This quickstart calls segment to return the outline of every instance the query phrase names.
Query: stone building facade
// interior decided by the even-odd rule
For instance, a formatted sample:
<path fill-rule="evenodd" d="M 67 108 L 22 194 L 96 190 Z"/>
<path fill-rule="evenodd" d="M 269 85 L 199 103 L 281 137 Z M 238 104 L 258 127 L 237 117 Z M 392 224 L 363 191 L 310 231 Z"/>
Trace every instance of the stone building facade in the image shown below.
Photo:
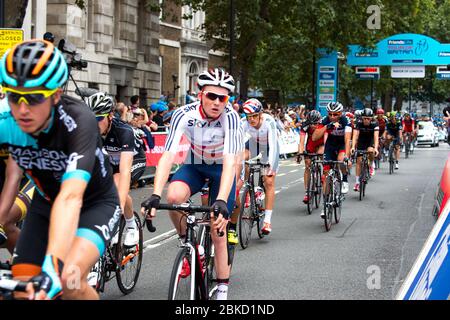
<path fill-rule="evenodd" d="M 176 102 L 182 104 L 186 103 L 186 92 L 197 93 L 198 90 L 196 86 L 198 74 L 209 67 L 220 66 L 224 66 L 223 53 L 210 50 L 210 46 L 203 38 L 204 32 L 201 27 L 205 20 L 205 12 L 193 12 L 191 7 L 186 6 L 178 6 L 169 0 L 164 2 L 165 4 L 164 10 L 161 14 L 160 33 L 160 45 L 161 65 L 162 83 L 161 81 L 162 92 L 168 99 Z M 192 19 L 183 19 L 183 16 L 192 16 Z"/>
<path fill-rule="evenodd" d="M 45 31 L 52 32 L 55 36 L 55 45 L 62 39 L 66 39 L 76 47 L 82 58 L 88 62 L 88 68 L 81 70 L 72 69 L 72 75 L 78 86 L 95 88 L 115 95 L 117 100 L 129 104 L 129 98 L 134 95 L 140 95 L 142 105 L 148 105 L 160 97 L 159 20 L 159 16 L 145 7 L 147 0 L 85 0 L 86 6 L 84 10 L 79 8 L 73 0 L 30 0 L 29 8 L 30 14 L 24 25 L 25 34 L 26 38 L 42 37 Z M 73 93 L 75 89 L 74 83 L 69 81 L 68 89 L 69 93 Z M 37 21 L 36 17 L 45 17 L 44 28 L 42 28 L 42 21 Z M 35 6 L 36 1 L 40 6 Z"/>
<path fill-rule="evenodd" d="M 88 67 L 82 70 L 72 70 L 72 75 L 79 87 L 95 88 L 115 95 L 118 100 L 129 104 L 129 98 L 134 95 L 140 95 L 142 105 L 149 105 L 164 95 L 170 100 L 184 105 L 187 92 L 197 93 L 196 83 L 199 73 L 209 67 L 226 66 L 223 53 L 210 50 L 210 46 L 202 37 L 204 32 L 200 29 L 205 20 L 205 12 L 193 12 L 189 6 L 180 7 L 170 0 L 164 0 L 165 13 L 152 13 L 145 5 L 148 0 L 85 0 L 86 9 L 80 9 L 73 0 L 30 0 L 23 26 L 25 39 L 42 38 L 44 33 L 48 31 L 55 35 L 55 45 L 62 39 L 66 39 L 74 45 L 84 60 L 88 61 Z M 76 88 L 72 80 L 68 82 L 68 93 L 73 95 Z M 193 19 L 185 20 L 182 16 L 191 14 Z"/>

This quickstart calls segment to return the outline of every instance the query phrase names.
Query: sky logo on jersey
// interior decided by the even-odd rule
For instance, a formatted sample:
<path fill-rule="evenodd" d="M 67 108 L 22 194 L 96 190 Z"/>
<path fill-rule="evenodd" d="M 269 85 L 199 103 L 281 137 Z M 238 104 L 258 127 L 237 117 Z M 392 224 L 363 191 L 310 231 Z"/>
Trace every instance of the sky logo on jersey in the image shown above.
<path fill-rule="evenodd" d="M 77 170 L 78 160 L 82 159 L 85 156 L 83 155 L 78 155 L 78 153 L 72 153 L 69 157 L 68 161 L 67 166 L 66 172 L 69 172 Z"/>
<path fill-rule="evenodd" d="M 77 125 L 73 118 L 66 113 L 63 108 L 63 106 L 59 106 L 58 111 L 60 115 L 60 120 L 64 120 L 63 121 L 68 130 L 68 132 L 72 132 L 73 130 L 77 128 Z"/>
<path fill-rule="evenodd" d="M 192 119 L 187 122 L 188 127 L 206 128 L 211 127 L 222 128 L 222 124 L 218 120 L 216 123 L 212 122 L 204 121 L 200 121 L 196 119 Z"/>

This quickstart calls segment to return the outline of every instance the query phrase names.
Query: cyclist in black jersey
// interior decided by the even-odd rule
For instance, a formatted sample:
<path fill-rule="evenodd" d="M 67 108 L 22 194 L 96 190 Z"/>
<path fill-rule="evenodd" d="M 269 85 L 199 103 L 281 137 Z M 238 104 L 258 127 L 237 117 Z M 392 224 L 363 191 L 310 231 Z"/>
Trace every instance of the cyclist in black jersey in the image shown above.
<path fill-rule="evenodd" d="M 27 281 L 31 278 L 40 284 L 40 290 L 36 293 L 30 284 L 28 288 L 28 297 L 38 299 L 99 299 L 98 293 L 87 284 L 87 275 L 92 267 L 103 253 L 117 227 L 121 212 L 119 200 L 108 159 L 102 152 L 102 143 L 95 118 L 92 113 L 82 101 L 63 95 L 61 88 L 68 80 L 68 67 L 62 54 L 52 43 L 41 40 L 33 40 L 20 43 L 8 51 L 0 61 L 0 81 L 7 96 L 7 103 L 0 106 L 0 146 L 6 147 L 14 160 L 33 182 L 37 188 L 13 258 L 12 270 L 14 278 Z"/>
<path fill-rule="evenodd" d="M 353 154 L 357 151 L 365 151 L 369 152 L 369 156 L 370 166 L 369 165 L 370 176 L 373 176 L 375 172 L 374 163 L 374 158 L 378 156 L 379 128 L 378 122 L 373 119 L 373 111 L 369 108 L 365 108 L 362 113 L 361 118 L 356 124 L 353 134 L 351 153 Z M 362 159 L 362 155 L 357 154 L 356 173 L 356 182 L 354 187 L 354 191 L 359 191 L 360 183 L 360 179 Z"/>
<path fill-rule="evenodd" d="M 139 234 L 133 213 L 132 199 L 129 195 L 130 185 L 138 181 L 145 169 L 146 165 L 146 158 L 141 136 L 135 136 L 136 131 L 129 125 L 123 121 L 114 117 L 114 102 L 112 97 L 102 92 L 98 92 L 87 99 L 87 104 L 96 117 L 99 129 L 103 139 L 103 147 L 110 157 L 110 161 L 112 165 L 115 184 L 118 189 L 121 207 L 125 215 L 127 227 L 124 239 L 124 245 L 131 247 L 136 245 L 139 240 Z"/>

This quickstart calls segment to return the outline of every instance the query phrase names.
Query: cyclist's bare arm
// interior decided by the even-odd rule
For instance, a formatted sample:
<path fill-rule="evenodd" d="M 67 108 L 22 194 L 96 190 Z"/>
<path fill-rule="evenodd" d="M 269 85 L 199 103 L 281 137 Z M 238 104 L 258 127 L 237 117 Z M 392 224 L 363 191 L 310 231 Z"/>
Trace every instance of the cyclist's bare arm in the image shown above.
<path fill-rule="evenodd" d="M 359 137 L 359 130 L 355 129 L 353 131 L 352 145 L 351 149 L 354 150 L 356 149 L 357 144 Z"/>
<path fill-rule="evenodd" d="M 133 152 L 130 152 L 121 152 L 120 159 L 120 165 L 119 182 L 117 186 L 118 191 L 119 195 L 120 203 L 122 210 L 124 210 L 127 197 L 129 192 L 131 179 L 131 169 L 133 161 Z"/>
<path fill-rule="evenodd" d="M 324 127 L 316 129 L 313 134 L 312 139 L 314 142 L 322 138 L 326 132 L 327 128 L 327 126 L 324 126 Z"/>
<path fill-rule="evenodd" d="M 73 178 L 62 182 L 60 190 L 55 200 L 51 210 L 49 230 L 49 234 L 47 251 L 46 255 L 51 255 L 65 261 L 74 239 L 78 225 L 80 212 L 83 204 L 83 196 L 88 184 L 84 180 Z"/>
<path fill-rule="evenodd" d="M 345 149 L 346 155 L 348 158 L 350 155 L 350 142 L 352 133 L 350 130 L 349 132 L 345 132 L 345 145 L 346 151 Z"/>
<path fill-rule="evenodd" d="M 305 140 L 306 134 L 300 134 L 300 141 L 298 149 L 299 154 L 302 154 L 304 151 Z"/>
<path fill-rule="evenodd" d="M 379 132 L 380 131 L 376 130 L 374 132 L 374 148 L 377 152 L 378 151 L 379 143 Z"/>
<path fill-rule="evenodd" d="M 0 190 L 1 193 L 0 198 L 0 224 L 4 225 L 6 222 L 7 216 L 14 203 L 16 197 L 19 191 L 20 182 L 24 173 L 10 155 L 7 161 L 6 176 L 5 182 L 2 190 Z"/>

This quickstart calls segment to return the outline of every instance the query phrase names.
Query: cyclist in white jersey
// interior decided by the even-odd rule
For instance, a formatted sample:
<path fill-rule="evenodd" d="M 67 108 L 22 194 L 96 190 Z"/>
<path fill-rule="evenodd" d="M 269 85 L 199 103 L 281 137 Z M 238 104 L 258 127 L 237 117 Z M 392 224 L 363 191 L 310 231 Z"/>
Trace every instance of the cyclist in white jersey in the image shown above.
<path fill-rule="evenodd" d="M 279 167 L 279 151 L 278 134 L 275 121 L 273 117 L 262 112 L 262 104 L 256 99 L 250 99 L 244 103 L 243 108 L 247 118 L 243 120 L 243 131 L 250 137 L 245 146 L 246 150 L 245 158 L 249 160 L 250 156 L 255 157 L 261 152 L 262 156 L 261 162 L 270 166 L 266 172 L 264 177 L 265 197 L 265 217 L 262 232 L 267 235 L 272 231 L 271 224 L 271 219 L 275 198 L 275 177 Z"/>
<path fill-rule="evenodd" d="M 229 96 L 234 90 L 234 78 L 222 69 L 216 68 L 201 73 L 198 78 L 199 96 L 199 101 L 185 106 L 175 111 L 171 120 L 170 129 L 165 146 L 165 150 L 157 166 L 154 185 L 154 191 L 151 197 L 142 203 L 142 214 L 150 212 L 151 218 L 155 216 L 165 184 L 168 180 L 181 137 L 184 134 L 191 144 L 185 163 L 173 176 L 167 192 L 167 202 L 171 204 L 180 204 L 186 202 L 191 196 L 200 191 L 208 178 L 210 185 L 210 198 L 213 206 L 219 213 L 216 218 L 211 212 L 211 229 L 216 230 L 220 233 L 225 233 L 228 221 L 229 213 L 233 210 L 235 198 L 235 173 L 238 155 L 243 149 L 243 137 L 239 122 L 239 116 L 228 102 Z M 226 236 L 220 237 L 214 230 L 211 234 L 215 249 L 215 264 L 218 284 L 217 299 L 222 300 L 227 299 L 230 268 L 228 263 L 227 240 Z M 179 212 L 174 211 L 169 214 L 180 237 L 184 238 L 186 230 L 186 221 Z M 190 275 L 189 265 L 186 260 L 180 275 L 185 278 Z"/>

